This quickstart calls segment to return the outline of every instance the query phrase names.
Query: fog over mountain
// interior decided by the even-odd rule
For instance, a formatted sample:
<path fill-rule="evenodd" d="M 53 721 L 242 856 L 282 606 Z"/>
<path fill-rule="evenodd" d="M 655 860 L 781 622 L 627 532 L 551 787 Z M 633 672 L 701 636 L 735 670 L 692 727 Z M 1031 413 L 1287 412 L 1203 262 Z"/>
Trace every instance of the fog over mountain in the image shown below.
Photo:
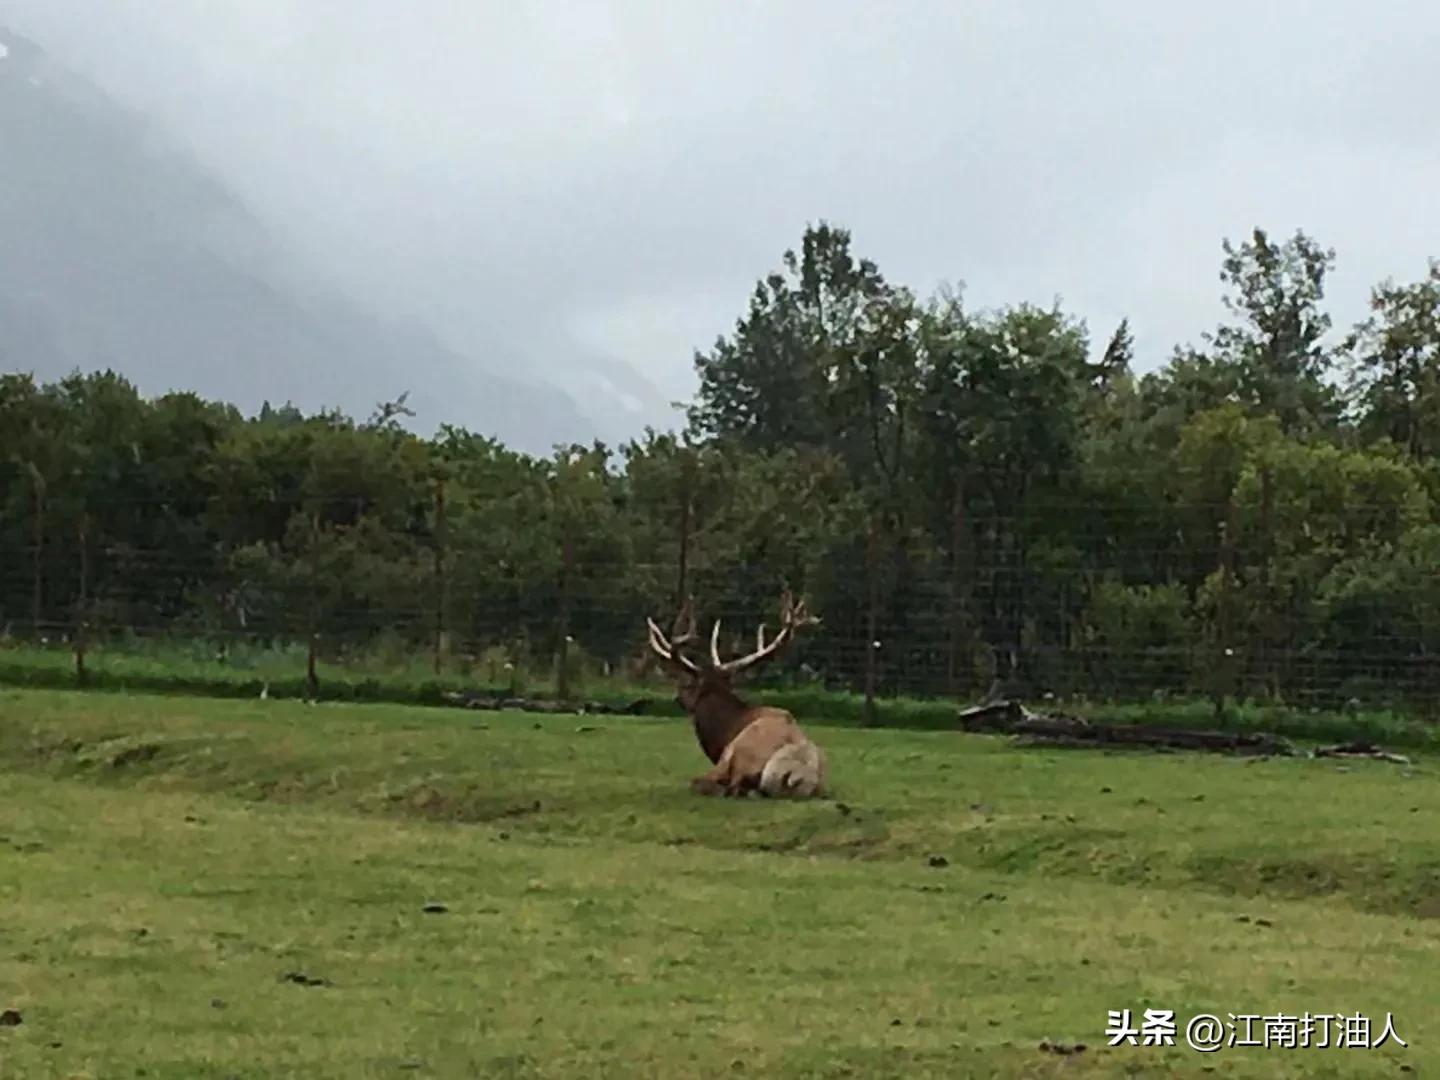
<path fill-rule="evenodd" d="M 76 368 L 113 367 L 149 392 L 191 388 L 253 410 L 264 400 L 339 407 L 364 418 L 379 400 L 409 391 L 408 403 L 426 429 L 447 420 L 497 435 L 510 444 L 544 452 L 554 438 L 587 437 L 598 430 L 561 391 L 507 376 L 503 354 L 485 363 L 444 346 L 422 325 L 384 319 L 344 296 L 247 208 L 224 183 L 161 133 L 55 62 L 31 42 L 11 32 L 0 38 L 0 144 L 6 151 L 0 201 L 0 367 L 54 377 Z"/>
<path fill-rule="evenodd" d="M 151 393 L 181 385 L 252 408 L 262 397 L 361 413 L 407 389 L 418 430 L 453 421 L 541 451 L 557 440 L 621 437 L 679 421 L 669 402 L 693 390 L 692 353 L 732 327 L 756 281 L 820 218 L 854 230 L 856 250 L 922 293 L 959 280 L 972 307 L 1058 298 L 1102 339 L 1128 316 L 1143 371 L 1219 319 L 1220 239 L 1302 228 L 1340 253 L 1328 300 L 1338 327 L 1363 314 L 1367 289 L 1384 276 L 1414 277 L 1440 237 L 1440 154 L 1428 111 L 1440 10 L 1416 1 L 1218 3 L 1191 10 L 1126 0 L 1071 6 L 1032 0 L 881 6 L 841 0 L 787 4 L 597 0 L 589 4 L 350 0 L 0 0 L 0 22 L 18 33 L 0 70 L 0 365 L 54 378 L 72 366 L 114 365 Z"/>

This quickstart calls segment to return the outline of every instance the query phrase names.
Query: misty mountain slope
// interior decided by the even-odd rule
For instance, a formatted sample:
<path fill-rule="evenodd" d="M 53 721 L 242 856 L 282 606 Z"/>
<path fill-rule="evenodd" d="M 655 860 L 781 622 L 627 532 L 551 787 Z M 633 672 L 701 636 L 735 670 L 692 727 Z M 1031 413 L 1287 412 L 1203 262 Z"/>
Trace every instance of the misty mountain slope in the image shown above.
<path fill-rule="evenodd" d="M 0 29 L 0 371 L 31 371 L 46 381 L 79 369 L 113 368 L 150 394 L 185 388 L 253 411 L 263 401 L 291 400 L 307 409 L 336 406 L 363 420 L 378 402 L 408 390 L 416 428 L 428 432 L 444 421 L 497 437 L 516 448 L 544 454 L 555 441 L 587 441 L 596 431 L 562 390 L 505 376 L 440 344 L 423 330 L 387 323 L 327 288 L 315 273 L 285 250 L 219 181 L 87 82 L 64 70 L 25 38 Z"/>

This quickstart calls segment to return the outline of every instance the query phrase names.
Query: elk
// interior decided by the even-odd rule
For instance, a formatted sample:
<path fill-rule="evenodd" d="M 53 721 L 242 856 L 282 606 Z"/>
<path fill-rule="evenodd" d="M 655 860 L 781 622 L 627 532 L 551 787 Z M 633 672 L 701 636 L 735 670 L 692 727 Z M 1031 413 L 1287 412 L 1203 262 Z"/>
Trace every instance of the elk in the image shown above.
<path fill-rule="evenodd" d="M 825 754 L 805 734 L 789 711 L 771 706 L 749 704 L 734 692 L 732 679 L 774 657 L 792 640 L 797 630 L 821 621 L 807 612 L 803 600 L 796 604 L 787 591 L 782 595 L 780 629 L 767 644 L 763 622 L 757 629 L 756 648 L 746 655 L 722 662 L 719 653 L 720 619 L 714 622 L 710 639 L 710 661 L 698 664 L 679 649 L 696 638 L 692 602 L 686 600 L 669 637 L 647 616 L 650 650 L 678 683 L 677 701 L 690 717 L 698 743 L 714 768 L 691 782 L 692 791 L 738 797 L 757 789 L 762 795 L 807 797 L 824 792 L 828 770 Z"/>

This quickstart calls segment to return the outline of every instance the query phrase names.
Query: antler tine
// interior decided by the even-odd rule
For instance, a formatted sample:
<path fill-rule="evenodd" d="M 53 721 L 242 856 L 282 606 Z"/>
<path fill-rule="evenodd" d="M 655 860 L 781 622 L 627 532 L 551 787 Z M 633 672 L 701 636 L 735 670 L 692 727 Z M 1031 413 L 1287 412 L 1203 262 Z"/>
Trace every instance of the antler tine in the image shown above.
<path fill-rule="evenodd" d="M 782 612 L 782 619 L 786 625 L 795 627 L 818 624 L 820 619 L 808 613 L 806 602 L 803 596 L 798 602 L 793 602 L 787 589 Z"/>
<path fill-rule="evenodd" d="M 647 616 L 646 621 L 649 632 L 651 646 L 668 657 L 673 651 L 671 643 L 667 641 L 663 633 L 651 617 Z"/>
<path fill-rule="evenodd" d="M 710 645 L 711 661 L 713 666 L 718 669 L 724 666 L 720 658 L 718 650 L 718 644 L 720 632 L 721 620 L 717 618 L 713 624 Z"/>
<path fill-rule="evenodd" d="M 671 640 L 666 637 L 651 617 L 647 616 L 646 621 L 649 632 L 650 647 L 662 660 L 679 667 L 693 674 L 697 672 L 695 664 L 677 650 L 676 643 L 684 638 Z"/>
<path fill-rule="evenodd" d="M 693 596 L 687 596 L 675 618 L 671 640 L 672 644 L 686 643 L 694 639 L 697 633 L 693 608 Z"/>
<path fill-rule="evenodd" d="M 718 655 L 712 648 L 712 656 L 722 670 L 732 674 L 747 669 L 775 654 L 790 641 L 796 629 L 820 621 L 806 613 L 803 600 L 797 606 L 794 602 L 786 589 L 782 595 L 781 612 L 782 624 L 775 637 L 767 643 L 764 637 L 764 623 L 757 626 L 756 649 L 750 654 L 722 664 L 718 664 Z"/>

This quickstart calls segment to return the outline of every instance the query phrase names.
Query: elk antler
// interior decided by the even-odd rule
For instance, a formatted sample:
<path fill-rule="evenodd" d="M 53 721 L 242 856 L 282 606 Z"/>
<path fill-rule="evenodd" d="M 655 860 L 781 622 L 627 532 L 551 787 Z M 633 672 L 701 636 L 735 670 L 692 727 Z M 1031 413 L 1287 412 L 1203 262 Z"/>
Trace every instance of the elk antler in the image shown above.
<path fill-rule="evenodd" d="M 680 652 L 678 646 L 690 642 L 697 636 L 693 611 L 693 598 L 687 598 L 676 617 L 671 634 L 668 638 L 649 616 L 646 620 L 649 632 L 649 646 L 663 663 L 692 675 L 700 674 L 698 666 Z"/>
<path fill-rule="evenodd" d="M 765 628 L 762 622 L 757 629 L 756 648 L 750 654 L 724 662 L 720 660 L 718 652 L 719 629 L 720 625 L 717 618 L 711 634 L 711 660 L 715 668 L 731 675 L 741 672 L 773 656 L 791 640 L 796 630 L 806 626 L 819 624 L 820 619 L 808 613 L 803 599 L 796 604 L 787 588 L 782 594 L 780 615 L 781 627 L 772 641 L 767 644 L 764 637 Z"/>

